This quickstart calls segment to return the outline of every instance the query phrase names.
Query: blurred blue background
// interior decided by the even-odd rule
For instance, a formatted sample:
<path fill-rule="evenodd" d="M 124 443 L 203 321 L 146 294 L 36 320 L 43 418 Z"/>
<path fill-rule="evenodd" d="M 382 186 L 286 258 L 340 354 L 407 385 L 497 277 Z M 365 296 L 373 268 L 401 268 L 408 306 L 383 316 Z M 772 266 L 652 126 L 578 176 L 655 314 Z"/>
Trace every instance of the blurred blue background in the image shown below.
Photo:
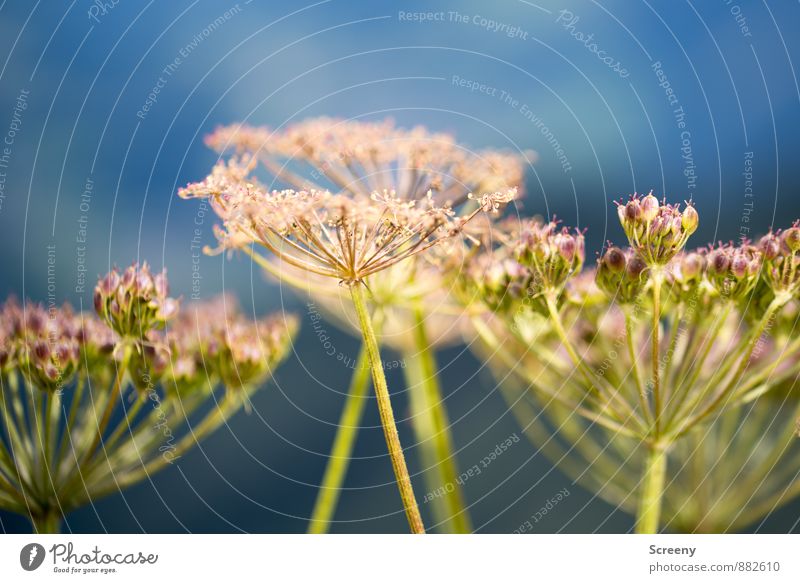
<path fill-rule="evenodd" d="M 48 246 L 56 246 L 56 297 L 78 305 L 90 302 L 94 276 L 138 258 L 168 267 L 175 294 L 191 294 L 191 239 L 198 204 L 176 199 L 177 187 L 204 176 L 216 158 L 201 141 L 216 125 L 241 121 L 274 126 L 317 115 L 381 119 L 452 132 L 469 146 L 537 150 L 539 160 L 528 172 L 524 212 L 554 215 L 588 229 L 589 253 L 622 236 L 611 201 L 635 191 L 695 200 L 702 219 L 695 243 L 759 233 L 799 217 L 800 92 L 795 67 L 800 6 L 795 2 L 502 1 L 494 2 L 230 2 L 33 1 L 6 0 L 0 6 L 0 154 L 1 296 L 46 297 Z M 268 283 L 244 258 L 203 257 L 201 267 L 203 296 L 227 289 L 258 314 L 282 308 L 300 313 L 307 327 L 295 346 L 297 353 L 254 400 L 260 415 L 241 415 L 180 463 L 153 480 L 68 516 L 67 528 L 76 532 L 158 532 L 304 532 L 342 403 L 341 395 L 323 386 L 346 387 L 350 369 L 332 366 L 309 326 L 305 300 Z M 464 486 L 480 532 L 510 532 L 564 486 L 573 492 L 556 514 L 536 525 L 542 532 L 626 531 L 632 519 L 593 497 L 552 468 L 524 439 L 485 474 Z M 519 428 L 473 358 L 457 347 L 440 354 L 453 429 L 462 466 L 480 457 Z M 369 409 L 338 516 L 334 532 L 405 531 L 405 527 L 375 409 Z M 785 532 L 799 512 L 797 504 L 763 524 L 759 530 Z M 76 236 L 84 225 L 87 233 L 87 285 L 81 290 Z M 330 335 L 341 351 L 355 355 L 356 342 L 330 325 Z M 0 512 L 3 531 L 28 530 L 26 520 Z M 212 216 L 200 217 L 205 242 L 212 243 Z M 404 13 L 435 12 L 438 19 L 419 22 Z M 157 85 L 156 102 L 142 110 Z M 401 394 L 395 407 L 407 407 Z"/>

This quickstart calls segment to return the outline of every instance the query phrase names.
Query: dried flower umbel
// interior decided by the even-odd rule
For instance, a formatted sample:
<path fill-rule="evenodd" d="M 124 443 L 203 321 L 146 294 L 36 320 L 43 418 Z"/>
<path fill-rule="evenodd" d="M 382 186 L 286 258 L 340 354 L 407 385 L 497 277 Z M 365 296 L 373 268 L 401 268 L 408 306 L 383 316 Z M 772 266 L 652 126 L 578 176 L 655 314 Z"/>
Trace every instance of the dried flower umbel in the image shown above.
<path fill-rule="evenodd" d="M 495 212 L 515 197 L 515 188 L 482 192 L 476 197 L 464 184 L 495 188 L 499 177 L 517 167 L 496 154 L 486 166 L 471 165 L 449 138 L 431 136 L 422 130 L 407 132 L 385 124 L 344 123 L 325 119 L 308 121 L 282 133 L 239 127 L 220 130 L 208 141 L 219 150 L 231 148 L 238 153 L 227 162 L 221 162 L 204 182 L 188 186 L 180 192 L 182 197 L 207 197 L 226 227 L 218 233 L 223 247 L 246 250 L 261 265 L 285 280 L 295 279 L 290 268 L 287 279 L 284 270 L 248 247 L 256 243 L 272 253 L 280 265 L 344 284 L 349 290 L 364 340 L 365 354 L 359 361 L 369 360 L 390 455 L 412 532 L 424 531 L 398 439 L 372 321 L 368 313 L 363 288 L 370 289 L 378 274 L 396 273 L 434 247 L 463 233 L 467 224 L 481 212 Z M 270 191 L 250 174 L 259 159 L 273 176 L 303 190 Z M 335 500 L 322 500 L 321 513 L 315 509 L 312 532 L 325 530 Z M 312 182 L 293 173 L 279 159 L 295 159 L 312 167 Z M 320 181 L 335 185 L 339 193 L 306 186 Z M 330 491 L 332 487 L 327 475 L 322 487 Z"/>
<path fill-rule="evenodd" d="M 566 279 L 543 275 L 540 266 L 523 264 L 518 249 L 529 244 L 523 229 L 501 228 L 496 245 L 473 257 L 462 276 L 463 283 L 486 308 L 486 315 L 472 319 L 483 342 L 481 350 L 501 379 L 512 378 L 503 386 L 533 440 L 572 474 L 608 500 L 637 513 L 637 531 L 654 532 L 661 526 L 702 531 L 740 527 L 799 494 L 790 477 L 797 468 L 796 456 L 785 473 L 772 466 L 797 454 L 790 420 L 798 416 L 796 383 L 800 370 L 800 341 L 796 334 L 798 294 L 796 279 L 797 251 L 792 230 L 770 234 L 757 244 L 722 245 L 687 252 L 682 249 L 697 223 L 696 211 L 658 203 L 655 197 L 635 198 L 620 207 L 620 219 L 632 245 L 626 249 L 610 246 L 598 260 L 597 267 L 584 275 L 565 266 Z M 715 462 L 701 471 L 730 480 L 733 458 L 759 474 L 725 484 L 713 483 L 721 498 L 698 507 L 699 480 L 684 468 L 703 459 Z M 537 233 L 547 232 L 545 248 L 558 249 L 555 229 L 539 222 Z M 770 424 L 766 412 L 777 403 L 787 405 L 779 423 Z M 546 411 L 547 426 L 530 422 L 539 409 Z M 760 425 L 750 426 L 744 415 L 751 410 Z M 538 299 L 544 289 L 551 299 L 543 309 Z M 499 282 L 494 290 L 485 289 L 492 282 Z"/>
<path fill-rule="evenodd" d="M 48 309 L 29 302 L 21 305 L 9 299 L 0 309 L 0 416 L 0 507 L 31 517 L 36 532 L 57 532 L 65 514 L 98 498 L 129 487 L 173 463 L 237 412 L 285 356 L 297 325 L 293 318 L 285 316 L 252 323 L 240 315 L 232 299 L 190 303 L 178 314 L 176 301 L 168 296 L 165 275 L 152 276 L 147 268 L 134 265 L 121 275 L 114 271 L 99 281 L 97 307 L 102 318 L 89 313 L 74 313 L 69 306 Z M 215 404 L 208 412 L 197 415 L 211 399 Z M 125 414 L 116 420 L 112 413 L 121 409 Z"/>

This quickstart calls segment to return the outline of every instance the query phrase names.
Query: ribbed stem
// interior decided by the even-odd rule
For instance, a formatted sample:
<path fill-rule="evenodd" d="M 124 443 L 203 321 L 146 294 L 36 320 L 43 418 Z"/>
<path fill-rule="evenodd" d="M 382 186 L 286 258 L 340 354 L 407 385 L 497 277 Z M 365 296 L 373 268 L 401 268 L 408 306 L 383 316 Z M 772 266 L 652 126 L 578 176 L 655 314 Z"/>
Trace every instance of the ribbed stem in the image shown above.
<path fill-rule="evenodd" d="M 449 422 L 438 382 L 438 372 L 434 354 L 429 345 L 421 310 L 415 308 L 414 350 L 407 350 L 404 356 L 406 380 L 411 402 L 412 422 L 424 467 L 429 471 L 425 473 L 427 491 L 432 492 L 445 488 L 445 493 L 430 501 L 435 519 L 442 532 L 463 534 L 471 532 L 472 528 L 459 479 L 460 474 L 456 462 Z"/>
<path fill-rule="evenodd" d="M 363 345 L 360 350 L 344 407 L 340 417 L 338 427 L 330 455 L 312 514 L 308 530 L 308 534 L 322 534 L 327 533 L 341 494 L 341 490 L 348 468 L 366 403 L 366 395 L 370 385 L 369 357 L 366 349 Z"/>
<path fill-rule="evenodd" d="M 123 380 L 127 370 L 131 356 L 131 345 L 126 345 L 124 348 L 123 356 L 117 370 L 111 392 L 102 417 L 99 423 L 97 432 L 90 446 L 86 452 L 85 465 L 91 460 L 102 439 L 102 437 L 110 421 L 111 416 L 117 402 L 120 398 Z"/>
<path fill-rule="evenodd" d="M 662 410 L 662 405 L 660 381 L 660 352 L 659 339 L 661 312 L 661 289 L 663 281 L 663 273 L 659 270 L 655 270 L 652 278 L 653 290 L 652 333 L 652 339 L 651 343 L 652 349 L 652 375 L 654 434 L 657 438 L 660 434 Z"/>
<path fill-rule="evenodd" d="M 390 396 L 381 361 L 377 340 L 370 317 L 361 282 L 354 282 L 350 287 L 351 294 L 358 317 L 363 337 L 365 347 L 368 353 L 380 416 L 394 472 L 407 518 L 412 532 L 421 534 L 425 532 L 424 527 L 414 493 L 396 426 L 391 404 Z"/>
<path fill-rule="evenodd" d="M 658 532 L 666 474 L 667 456 L 666 448 L 659 444 L 652 444 L 649 449 L 642 476 L 639 503 L 636 519 L 636 532 L 640 534 L 654 534 Z"/>

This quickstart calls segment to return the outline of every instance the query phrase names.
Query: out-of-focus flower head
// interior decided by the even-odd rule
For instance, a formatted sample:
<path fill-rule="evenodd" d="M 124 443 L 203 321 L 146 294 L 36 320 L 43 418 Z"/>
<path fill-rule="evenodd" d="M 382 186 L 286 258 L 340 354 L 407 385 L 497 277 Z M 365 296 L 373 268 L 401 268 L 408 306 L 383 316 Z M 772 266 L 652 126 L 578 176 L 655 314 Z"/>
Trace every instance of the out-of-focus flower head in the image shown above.
<path fill-rule="evenodd" d="M 554 220 L 544 223 L 540 221 L 526 219 L 521 222 L 518 239 L 514 251 L 515 258 L 519 263 L 530 271 L 529 296 L 535 297 L 545 293 L 553 293 L 560 294 L 569 279 L 578 274 L 582 268 L 585 260 L 585 243 L 583 233 L 577 230 L 572 232 L 566 227 L 559 228 L 558 223 Z"/>
<path fill-rule="evenodd" d="M 491 192 L 521 185 L 525 156 L 492 150 L 472 151 L 461 145 L 449 134 L 432 132 L 420 126 L 409 129 L 396 127 L 391 120 L 375 122 L 320 117 L 310 119 L 278 129 L 240 125 L 221 127 L 205 139 L 206 143 L 217 152 L 233 151 L 240 155 L 260 160 L 272 176 L 299 190 L 321 190 L 330 185 L 353 193 L 368 194 L 374 191 L 396 190 L 404 199 L 422 199 L 430 189 L 435 192 L 440 200 L 457 203 L 469 192 Z"/>
<path fill-rule="evenodd" d="M 800 221 L 796 221 L 791 228 L 781 231 L 770 232 L 761 239 L 758 246 L 764 258 L 764 278 L 775 294 L 783 294 L 788 297 L 797 297 L 800 292 L 800 244 Z"/>
<path fill-rule="evenodd" d="M 298 327 L 297 319 L 290 315 L 271 315 L 259 320 L 253 321 L 241 314 L 237 301 L 232 296 L 224 295 L 206 301 L 189 303 L 167 330 L 170 368 L 167 385 L 174 385 L 181 394 L 209 387 L 220 381 L 230 390 L 257 385 L 264 380 L 287 354 Z"/>
<path fill-rule="evenodd" d="M 632 195 L 627 203 L 617 203 L 619 219 L 631 246 L 641 257 L 649 267 L 666 266 L 672 258 L 684 248 L 688 239 L 697 228 L 699 220 L 698 214 L 691 202 L 688 202 L 684 210 L 680 211 L 680 205 L 661 204 L 654 195 L 651 193 L 641 199 L 637 194 Z"/>
<path fill-rule="evenodd" d="M 216 336 L 205 348 L 205 355 L 215 371 L 229 390 L 234 390 L 260 383 L 272 370 L 288 351 L 298 325 L 296 318 L 279 315 L 275 315 L 253 322 L 238 316 L 227 320 L 224 329 L 218 330 Z"/>
<path fill-rule="evenodd" d="M 721 297 L 735 301 L 739 301 L 751 294 L 759 279 L 761 272 L 763 255 L 759 249 L 744 240 L 741 245 L 736 246 L 731 243 L 718 245 L 707 253 L 705 264 L 706 277 L 711 286 Z"/>
<path fill-rule="evenodd" d="M 598 261 L 596 273 L 596 283 L 608 296 L 622 304 L 633 303 L 640 297 L 647 284 L 646 265 L 639 255 L 632 249 L 623 249 L 610 245 Z"/>
<path fill-rule="evenodd" d="M 144 338 L 150 330 L 163 328 L 166 322 L 177 314 L 179 307 L 179 300 L 169 297 L 168 283 L 165 270 L 155 276 L 151 272 L 148 265 L 145 261 L 141 266 L 136 262 L 121 273 L 114 269 L 105 276 L 99 279 L 94 291 L 94 306 L 98 315 L 122 338 Z"/>
<path fill-rule="evenodd" d="M 706 261 L 707 249 L 702 249 L 698 251 L 682 252 L 675 256 L 669 264 L 666 274 L 670 292 L 676 300 L 687 300 L 707 290 L 708 285 L 704 278 L 706 269 Z"/>
<path fill-rule="evenodd" d="M 73 324 L 73 312 L 68 306 L 47 308 L 41 304 L 27 302 L 22 306 L 13 300 L 6 302 L 2 310 L 5 332 L 5 338 L 0 341 L 4 348 L 6 367 L 16 365 L 28 381 L 39 388 L 48 391 L 59 390 L 71 382 L 78 368 L 80 351 Z"/>

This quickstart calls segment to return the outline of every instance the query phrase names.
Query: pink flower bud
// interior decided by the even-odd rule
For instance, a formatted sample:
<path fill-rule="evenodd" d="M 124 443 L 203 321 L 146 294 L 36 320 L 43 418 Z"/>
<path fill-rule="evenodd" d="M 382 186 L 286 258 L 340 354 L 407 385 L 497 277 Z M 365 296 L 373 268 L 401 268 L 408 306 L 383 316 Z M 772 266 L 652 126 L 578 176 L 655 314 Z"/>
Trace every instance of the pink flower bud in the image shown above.
<path fill-rule="evenodd" d="M 649 222 L 656 218 L 658 214 L 660 206 L 656 196 L 649 194 L 641 200 L 641 206 L 642 218 L 645 222 Z"/>
<path fill-rule="evenodd" d="M 681 216 L 681 222 L 684 229 L 690 233 L 693 233 L 696 229 L 699 223 L 699 216 L 696 210 L 692 204 L 687 204 Z"/>

